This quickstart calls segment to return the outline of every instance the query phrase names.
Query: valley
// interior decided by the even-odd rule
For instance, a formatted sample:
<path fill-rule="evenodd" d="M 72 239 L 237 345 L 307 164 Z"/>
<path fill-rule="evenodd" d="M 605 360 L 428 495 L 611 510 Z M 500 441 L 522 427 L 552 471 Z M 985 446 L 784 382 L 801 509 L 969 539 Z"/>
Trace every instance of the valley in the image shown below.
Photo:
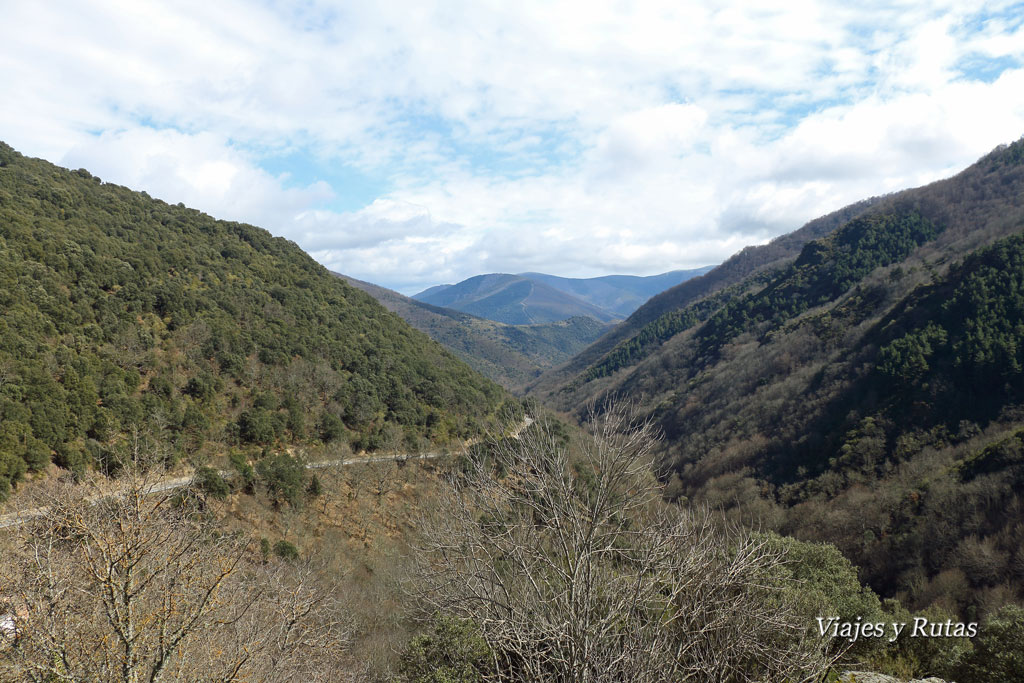
<path fill-rule="evenodd" d="M 353 286 L 370 294 L 384 307 L 400 316 L 413 327 L 428 335 L 480 373 L 509 390 L 520 392 L 525 385 L 539 376 L 543 370 L 557 366 L 588 346 L 611 328 L 611 323 L 603 323 L 588 315 L 577 315 L 564 320 L 537 324 L 508 324 L 490 320 L 459 311 L 422 302 L 382 287 L 339 275 Z"/>
<path fill-rule="evenodd" d="M 965 2 L 596 2 L 206 2 L 0 2 L 0 581 L 0 683 L 1024 683 L 1024 0 Z"/>
<path fill-rule="evenodd" d="M 357 680 L 356 658 L 371 660 L 370 678 L 432 669 L 456 655 L 477 681 L 502 664 L 449 650 L 469 646 L 493 616 L 470 606 L 492 590 L 534 591 L 554 621 L 564 619 L 559 569 L 548 552 L 580 506 L 598 505 L 571 538 L 618 538 L 620 521 L 601 501 L 619 500 L 649 543 L 676 549 L 650 558 L 634 582 L 697 573 L 712 582 L 731 572 L 768 572 L 788 656 L 782 669 L 761 656 L 765 632 L 734 655 L 768 676 L 866 662 L 878 670 L 908 674 L 967 671 L 989 625 L 1013 617 L 1012 604 L 1022 599 L 1020 466 L 1024 426 L 1024 235 L 1024 140 L 997 149 L 951 179 L 850 205 L 764 245 L 746 248 L 717 267 L 650 278 L 575 280 L 539 274 L 482 276 L 413 297 L 323 269 L 294 245 L 252 226 L 223 221 L 0 148 L 0 340 L 0 481 L 7 499 L 0 521 L 12 553 L 64 508 L 41 503 L 48 496 L 97 509 L 155 497 L 191 513 L 159 524 L 200 523 L 212 537 L 229 529 L 251 571 L 316 558 L 340 572 L 349 617 L 360 625 L 336 660 Z M 841 650 L 825 636 L 802 641 L 821 609 L 837 612 L 835 619 L 975 624 L 946 638 L 954 647 L 936 650 L 903 638 L 888 644 L 867 635 Z M 449 614 L 424 594 L 403 608 L 399 582 L 438 580 L 441 594 L 463 581 L 461 571 L 498 555 L 526 564 L 450 594 Z M 704 602 L 685 608 L 701 619 L 672 621 L 696 643 L 713 637 L 700 620 L 726 619 L 733 629 L 767 617 L 752 573 L 741 613 L 715 616 Z M 706 662 L 672 659 L 643 608 L 635 631 L 662 657 L 629 665 L 663 672 Z M 573 634 L 538 635 L 525 610 L 516 625 L 538 653 L 550 642 L 573 643 Z M 477 543 L 442 575 L 431 574 L 450 559 L 450 533 Z M 578 558 L 632 552 L 624 536 L 605 549 L 580 545 Z M 716 565 L 718 543 L 740 549 L 750 565 Z M 521 640 L 487 640 L 488 657 L 514 657 Z M 638 298 L 614 311 L 599 307 L 630 288 Z M 513 537 L 487 526 L 504 515 Z M 164 473 L 132 490 L 139 472 Z"/>
<path fill-rule="evenodd" d="M 475 276 L 454 285 L 440 285 L 429 288 L 413 296 L 415 300 L 474 314 L 494 321 L 515 324 L 550 322 L 581 316 L 589 316 L 604 322 L 620 319 L 630 314 L 652 297 L 667 289 L 712 270 L 712 265 L 703 268 L 675 271 L 647 277 L 614 275 L 583 279 L 560 277 L 541 273 L 503 274 L 499 273 Z"/>

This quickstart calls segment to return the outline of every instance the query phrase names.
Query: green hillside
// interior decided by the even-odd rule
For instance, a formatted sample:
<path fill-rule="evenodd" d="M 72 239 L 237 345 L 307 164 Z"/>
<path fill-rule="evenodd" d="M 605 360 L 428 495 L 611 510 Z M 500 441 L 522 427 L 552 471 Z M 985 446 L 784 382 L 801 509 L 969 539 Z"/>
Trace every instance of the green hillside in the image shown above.
<path fill-rule="evenodd" d="M 587 316 L 577 316 L 559 322 L 529 325 L 510 325 L 489 320 L 451 309 L 431 305 L 400 294 L 392 290 L 341 275 L 347 282 L 368 293 L 389 310 L 399 315 L 410 324 L 447 348 L 477 371 L 509 389 L 518 390 L 544 370 L 567 360 L 608 330 L 609 326 Z"/>
<path fill-rule="evenodd" d="M 661 459 L 671 497 L 696 500 L 729 510 L 738 518 L 810 540 L 835 542 L 881 594 L 900 597 L 912 609 L 934 604 L 968 617 L 1024 596 L 1024 500 L 1021 496 L 1021 430 L 1024 425 L 1024 148 L 1023 140 L 991 153 L 955 177 L 877 200 L 827 234 L 805 243 L 796 258 L 703 293 L 638 325 L 585 364 L 570 361 L 571 376 L 541 395 L 570 411 L 607 396 L 627 397 L 639 403 L 667 436 Z"/>
<path fill-rule="evenodd" d="M 292 243 L 252 226 L 217 220 L 181 205 L 173 206 L 119 186 L 104 183 L 84 170 L 70 171 L 23 156 L 0 143 L 0 496 L 27 470 L 44 468 L 50 461 L 77 471 L 89 466 L 112 467 L 120 443 L 135 430 L 151 430 L 173 445 L 171 459 L 230 446 L 346 441 L 358 449 L 431 441 L 444 442 L 474 435 L 503 398 L 504 392 L 367 296 L 331 274 Z"/>

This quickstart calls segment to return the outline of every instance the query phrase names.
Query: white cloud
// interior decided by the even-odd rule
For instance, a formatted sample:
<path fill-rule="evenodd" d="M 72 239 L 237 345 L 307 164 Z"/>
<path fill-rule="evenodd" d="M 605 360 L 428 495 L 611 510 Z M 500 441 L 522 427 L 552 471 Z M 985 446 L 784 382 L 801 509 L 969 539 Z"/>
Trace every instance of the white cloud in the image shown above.
<path fill-rule="evenodd" d="M 851 201 L 939 178 L 1024 132 L 1024 32 L 1022 3 L 900 0 L 759 2 L 526 2 L 278 3 L 101 1 L 7 4 L 0 22 L 0 72 L 5 73 L 5 107 L 0 108 L 0 137 L 17 148 L 227 218 L 253 222 L 295 240 L 331 268 L 408 291 L 490 270 L 546 270 L 566 275 L 659 271 L 719 261 L 751 241 L 762 241 Z M 991 84 L 961 73 L 962 64 L 995 59 L 1018 60 Z M 270 157 L 297 158 L 294 177 L 264 170 Z M 363 209 L 343 211 L 331 202 L 341 196 L 361 196 Z M 349 169 L 343 180 L 331 179 L 331 168 Z M 360 190 L 358 173 L 377 180 Z"/>
<path fill-rule="evenodd" d="M 332 189 L 324 182 L 316 182 L 305 187 L 285 187 L 285 178 L 273 176 L 260 168 L 252 158 L 232 147 L 226 139 L 215 133 L 188 134 L 172 130 L 154 130 L 142 126 L 127 131 L 111 132 L 84 139 L 56 161 L 70 168 L 86 167 L 106 181 L 146 190 L 153 195 L 172 203 L 181 202 L 208 212 L 219 218 L 249 222 L 275 228 L 280 235 L 296 215 L 310 205 L 326 201 L 333 197 Z"/>

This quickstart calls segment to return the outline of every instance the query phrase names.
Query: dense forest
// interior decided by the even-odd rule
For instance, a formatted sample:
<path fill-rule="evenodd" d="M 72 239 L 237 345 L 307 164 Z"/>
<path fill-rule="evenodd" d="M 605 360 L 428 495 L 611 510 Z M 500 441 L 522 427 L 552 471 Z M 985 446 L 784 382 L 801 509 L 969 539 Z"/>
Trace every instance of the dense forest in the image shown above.
<path fill-rule="evenodd" d="M 476 435 L 504 398 L 503 391 L 358 290 L 334 276 L 290 242 L 253 226 L 216 220 L 202 213 L 103 182 L 84 170 L 68 171 L 0 145 L 0 497 L 28 470 L 44 469 L 51 461 L 78 473 L 89 467 L 116 468 L 118 445 L 127 434 L 146 429 L 173 446 L 169 459 L 204 453 L 204 445 L 266 447 L 274 444 L 344 442 L 357 449 L 416 446 L 424 440 L 440 443 Z"/>
<path fill-rule="evenodd" d="M 659 296 L 648 305 L 679 301 L 645 320 L 629 322 L 538 383 L 534 393 L 569 411 L 609 395 L 632 398 L 659 425 L 666 437 L 659 459 L 669 498 L 719 506 L 737 519 L 805 539 L 835 543 L 883 597 L 898 597 L 911 609 L 934 607 L 965 617 L 979 617 L 1023 596 L 1024 500 L 1020 499 L 1024 350 L 1024 142 L 998 148 L 954 178 L 864 203 L 828 232 L 805 242 L 789 260 L 749 272 L 743 279 L 718 277 L 720 284 L 688 297 L 713 272 Z"/>
<path fill-rule="evenodd" d="M 670 310 L 644 325 L 587 369 L 581 379 L 586 381 L 610 375 L 619 369 L 634 365 L 671 338 L 701 322 L 707 321 L 699 333 L 703 352 L 719 348 L 753 324 L 769 322 L 773 328 L 809 308 L 832 300 L 849 289 L 852 284 L 879 266 L 892 263 L 908 255 L 912 249 L 936 235 L 938 229 L 913 211 L 904 215 L 894 214 L 878 215 L 852 220 L 830 236 L 811 242 L 792 265 L 777 272 L 748 277 L 743 283 L 725 288 L 684 308 Z M 748 289 L 756 289 L 742 297 L 738 295 Z"/>

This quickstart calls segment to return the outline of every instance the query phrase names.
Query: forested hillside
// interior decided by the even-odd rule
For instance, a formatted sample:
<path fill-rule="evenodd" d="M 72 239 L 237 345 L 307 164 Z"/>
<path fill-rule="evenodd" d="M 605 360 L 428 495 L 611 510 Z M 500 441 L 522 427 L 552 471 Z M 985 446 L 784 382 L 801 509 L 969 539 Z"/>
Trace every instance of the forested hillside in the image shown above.
<path fill-rule="evenodd" d="M 851 205 L 810 222 L 798 230 L 779 237 L 764 245 L 747 247 L 702 276 L 689 279 L 652 297 L 624 321 L 564 365 L 548 372 L 530 386 L 540 395 L 559 387 L 587 370 L 592 378 L 607 373 L 603 370 L 589 370 L 614 349 L 615 357 L 632 356 L 639 348 L 663 342 L 689 325 L 681 316 L 689 317 L 697 312 L 686 310 L 691 303 L 700 302 L 698 309 L 708 311 L 717 307 L 714 302 L 701 301 L 719 292 L 727 298 L 730 294 L 723 291 L 741 286 L 748 278 L 771 271 L 791 261 L 809 241 L 825 236 L 847 221 L 863 213 L 881 199 L 871 198 Z"/>
<path fill-rule="evenodd" d="M 70 171 L 22 155 L 0 143 L 0 497 L 28 470 L 45 468 L 51 461 L 78 472 L 89 466 L 114 467 L 119 443 L 136 430 L 151 430 L 173 445 L 172 459 L 200 451 L 205 444 L 230 445 L 346 441 L 359 450 L 430 440 L 441 443 L 475 434 L 505 393 L 361 292 L 329 273 L 292 243 L 252 226 L 217 220 L 181 205 L 173 206 L 119 186 L 104 183 L 84 170 Z"/>
<path fill-rule="evenodd" d="M 912 609 L 934 604 L 970 618 L 1024 595 L 1024 501 L 1021 497 L 1021 431 L 1024 415 L 1024 140 L 996 150 L 954 178 L 877 200 L 830 233 L 805 244 L 796 258 L 660 313 L 580 368 L 548 398 L 568 410 L 605 395 L 626 396 L 640 403 L 666 434 L 662 465 L 671 498 L 689 498 L 729 509 L 735 516 L 804 538 L 835 542 L 882 595 L 900 597 Z"/>
<path fill-rule="evenodd" d="M 477 371 L 509 389 L 520 389 L 544 370 L 567 360 L 607 331 L 610 326 L 588 316 L 577 316 L 559 322 L 529 325 L 510 325 L 489 320 L 451 309 L 431 305 L 402 295 L 395 291 L 338 274 L 352 285 L 368 293 L 389 310 L 399 315 L 410 324 L 444 346 Z"/>

